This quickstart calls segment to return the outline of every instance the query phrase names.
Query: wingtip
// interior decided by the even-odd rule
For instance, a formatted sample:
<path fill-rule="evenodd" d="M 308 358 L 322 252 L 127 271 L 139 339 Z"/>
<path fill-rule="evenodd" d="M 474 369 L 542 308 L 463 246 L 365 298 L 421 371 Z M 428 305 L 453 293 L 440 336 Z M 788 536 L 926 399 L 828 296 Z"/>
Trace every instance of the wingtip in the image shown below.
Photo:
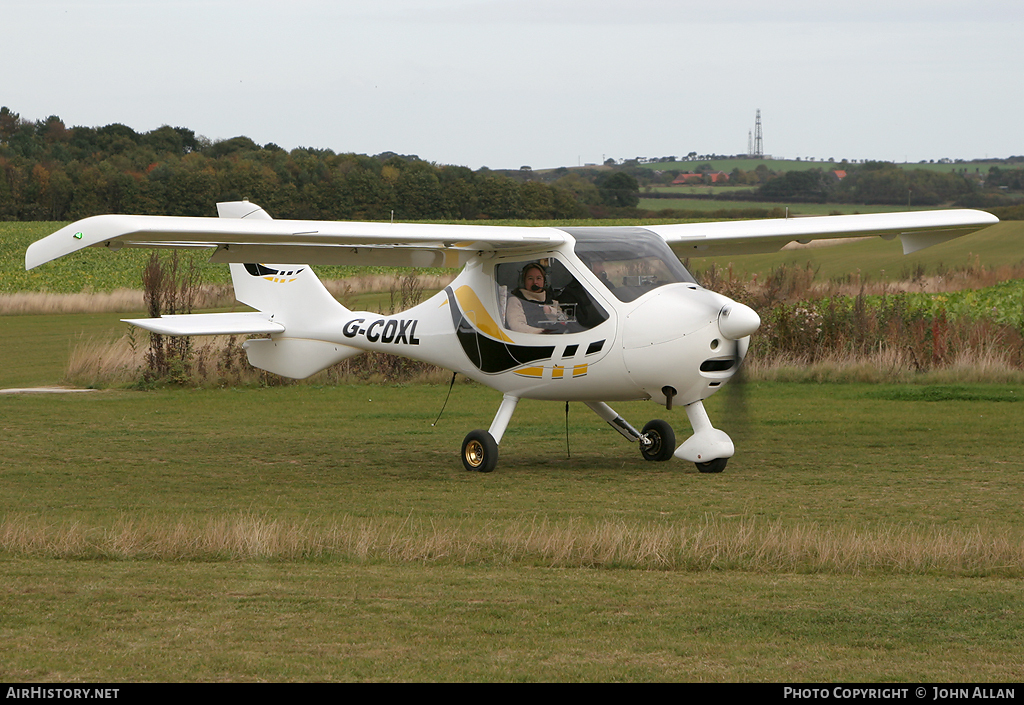
<path fill-rule="evenodd" d="M 40 256 L 38 245 L 39 241 L 29 244 L 25 254 L 25 267 L 26 271 L 30 270 L 44 263 L 49 260 L 44 257 Z"/>

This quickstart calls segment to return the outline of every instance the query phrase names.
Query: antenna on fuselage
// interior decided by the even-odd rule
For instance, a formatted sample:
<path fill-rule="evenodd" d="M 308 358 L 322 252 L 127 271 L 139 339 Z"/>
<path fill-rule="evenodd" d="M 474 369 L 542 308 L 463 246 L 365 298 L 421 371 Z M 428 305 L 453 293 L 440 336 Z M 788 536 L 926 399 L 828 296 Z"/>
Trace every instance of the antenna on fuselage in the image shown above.
<path fill-rule="evenodd" d="M 437 418 L 430 426 L 435 427 L 437 423 L 440 419 L 450 397 L 451 392 L 454 385 L 455 380 L 457 373 L 453 372 L 453 374 L 448 393 Z"/>
<path fill-rule="evenodd" d="M 565 403 L 565 418 L 566 436 L 567 458 L 571 458 L 571 455 L 569 445 L 569 424 L 568 420 L 569 414 L 569 403 L 567 400 Z"/>

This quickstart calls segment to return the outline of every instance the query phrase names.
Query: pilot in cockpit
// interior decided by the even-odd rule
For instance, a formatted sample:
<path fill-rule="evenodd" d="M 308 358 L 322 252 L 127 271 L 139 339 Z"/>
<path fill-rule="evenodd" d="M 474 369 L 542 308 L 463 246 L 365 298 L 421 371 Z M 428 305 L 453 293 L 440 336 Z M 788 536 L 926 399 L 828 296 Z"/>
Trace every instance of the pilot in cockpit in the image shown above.
<path fill-rule="evenodd" d="M 547 285 L 547 272 L 545 267 L 538 262 L 533 262 L 525 265 L 520 275 L 519 287 L 514 290 L 508 300 L 506 310 L 507 328 L 517 332 L 545 334 L 543 333 L 563 332 L 558 329 L 560 321 L 564 322 L 565 316 L 558 302 L 552 298 L 552 294 Z"/>

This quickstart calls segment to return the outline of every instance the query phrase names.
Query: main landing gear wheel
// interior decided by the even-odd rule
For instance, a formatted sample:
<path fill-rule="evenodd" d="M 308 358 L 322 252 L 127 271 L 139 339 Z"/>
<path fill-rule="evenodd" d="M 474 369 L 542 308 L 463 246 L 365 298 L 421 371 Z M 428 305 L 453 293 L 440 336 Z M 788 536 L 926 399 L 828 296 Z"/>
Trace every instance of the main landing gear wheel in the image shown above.
<path fill-rule="evenodd" d="M 721 473 L 725 468 L 727 464 L 728 458 L 718 458 L 705 463 L 695 463 L 695 464 L 700 473 Z"/>
<path fill-rule="evenodd" d="M 495 469 L 498 457 L 498 445 L 487 430 L 473 430 L 465 438 L 462 445 L 462 460 L 466 471 L 490 472 Z"/>
<path fill-rule="evenodd" d="M 642 431 L 640 445 L 641 454 L 645 460 L 662 462 L 673 458 L 675 439 L 674 432 L 668 423 L 658 418 L 647 423 Z M 648 442 L 644 444 L 644 437 Z"/>

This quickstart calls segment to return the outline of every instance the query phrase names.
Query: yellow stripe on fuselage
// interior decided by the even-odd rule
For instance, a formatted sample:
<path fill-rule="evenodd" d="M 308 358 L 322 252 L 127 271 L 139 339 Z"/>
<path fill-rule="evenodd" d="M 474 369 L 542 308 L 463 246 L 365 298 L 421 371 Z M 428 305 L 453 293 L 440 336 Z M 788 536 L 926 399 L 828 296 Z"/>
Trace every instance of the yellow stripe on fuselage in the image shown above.
<path fill-rule="evenodd" d="M 520 376 L 532 378 L 543 378 L 547 368 L 542 366 L 532 366 L 515 370 L 515 374 Z M 566 367 L 555 365 L 551 370 L 551 380 L 565 379 L 569 378 Z M 588 364 L 575 365 L 572 369 L 572 378 L 580 377 L 586 375 L 588 371 Z"/>
<path fill-rule="evenodd" d="M 473 290 L 467 285 L 463 285 L 454 292 L 461 308 L 463 313 L 473 326 L 485 334 L 504 342 L 513 343 L 512 339 L 502 332 L 498 325 L 487 312 L 482 302 Z"/>

